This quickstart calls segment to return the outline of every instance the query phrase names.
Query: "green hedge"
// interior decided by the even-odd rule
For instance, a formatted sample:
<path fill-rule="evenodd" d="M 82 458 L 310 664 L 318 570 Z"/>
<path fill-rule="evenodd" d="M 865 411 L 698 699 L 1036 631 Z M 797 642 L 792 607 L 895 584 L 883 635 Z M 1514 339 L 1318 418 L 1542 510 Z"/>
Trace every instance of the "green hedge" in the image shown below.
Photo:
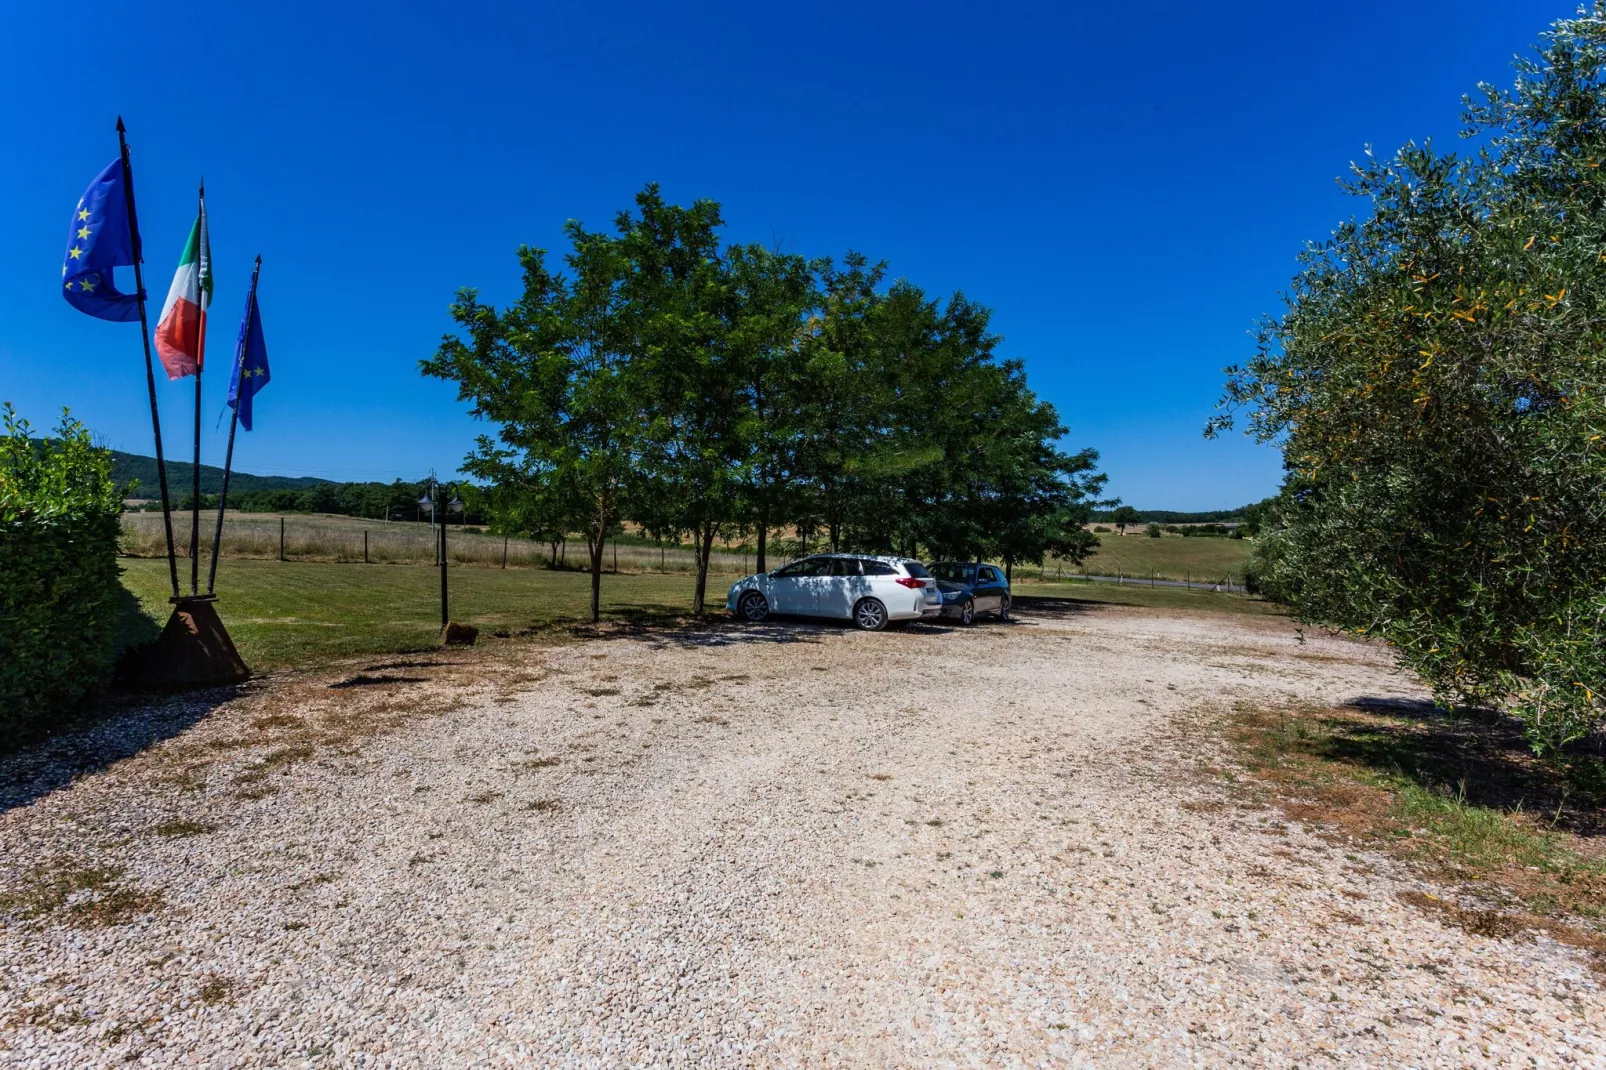
<path fill-rule="evenodd" d="M 110 453 L 95 446 L 86 427 L 64 414 L 53 439 L 31 439 L 29 426 L 8 403 L 3 406 L 4 435 L 0 439 L 0 744 L 44 728 L 102 690 L 110 679 L 116 654 L 120 595 L 119 570 L 116 558 L 122 502 L 112 478 Z"/>

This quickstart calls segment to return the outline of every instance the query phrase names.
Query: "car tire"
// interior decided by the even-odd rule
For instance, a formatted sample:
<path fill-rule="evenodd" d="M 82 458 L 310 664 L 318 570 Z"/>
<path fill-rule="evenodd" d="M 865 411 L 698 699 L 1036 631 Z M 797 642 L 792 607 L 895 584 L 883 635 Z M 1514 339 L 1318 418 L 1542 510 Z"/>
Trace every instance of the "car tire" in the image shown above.
<path fill-rule="evenodd" d="M 750 591 L 742 596 L 738 603 L 738 612 L 747 623 L 759 623 L 767 619 L 770 614 L 770 608 L 766 598 L 760 592 Z"/>
<path fill-rule="evenodd" d="M 1011 597 L 1007 594 L 1002 597 L 998 614 L 999 621 L 1009 621 L 1009 613 L 1011 606 Z"/>
<path fill-rule="evenodd" d="M 862 631 L 881 631 L 888 625 L 888 615 L 884 604 L 875 598 L 864 598 L 855 604 L 853 612 L 853 624 Z"/>
<path fill-rule="evenodd" d="M 971 599 L 966 599 L 960 608 L 959 623 L 963 626 L 968 626 L 972 624 L 975 616 L 974 601 Z"/>

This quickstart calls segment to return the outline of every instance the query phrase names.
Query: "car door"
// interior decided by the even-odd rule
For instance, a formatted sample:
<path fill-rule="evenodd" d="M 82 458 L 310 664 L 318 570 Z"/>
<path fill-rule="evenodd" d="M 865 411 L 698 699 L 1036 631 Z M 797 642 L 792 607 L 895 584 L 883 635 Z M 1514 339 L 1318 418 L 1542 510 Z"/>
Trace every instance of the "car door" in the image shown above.
<path fill-rule="evenodd" d="M 990 566 L 978 566 L 974 601 L 976 612 L 991 612 L 1001 609 L 1003 589 L 1001 575 Z"/>
<path fill-rule="evenodd" d="M 816 593 L 813 612 L 817 616 L 845 619 L 850 617 L 853 606 L 865 591 L 860 560 L 852 558 L 831 558 L 828 569 L 812 581 Z"/>
<path fill-rule="evenodd" d="M 767 593 L 773 612 L 787 614 L 809 614 L 815 592 L 810 585 L 821 569 L 827 567 L 826 558 L 806 558 L 783 567 L 770 575 Z"/>

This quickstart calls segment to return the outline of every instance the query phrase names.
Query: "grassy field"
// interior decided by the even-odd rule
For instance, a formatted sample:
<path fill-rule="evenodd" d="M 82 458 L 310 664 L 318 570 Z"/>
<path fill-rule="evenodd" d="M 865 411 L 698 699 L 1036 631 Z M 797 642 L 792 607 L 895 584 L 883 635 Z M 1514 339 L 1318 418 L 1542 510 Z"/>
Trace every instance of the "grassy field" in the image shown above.
<path fill-rule="evenodd" d="M 1085 562 L 1086 573 L 1105 575 L 1149 576 L 1153 570 L 1160 579 L 1218 580 L 1230 573 L 1239 582 L 1253 545 L 1250 541 L 1237 539 L 1165 537 L 1156 540 L 1140 533 L 1123 537 L 1112 532 L 1100 534 L 1101 543 L 1096 553 Z M 1055 566 L 1050 562 L 1047 571 L 1052 574 Z"/>
<path fill-rule="evenodd" d="M 433 647 L 439 632 L 439 572 L 430 566 L 283 562 L 225 558 L 218 571 L 219 611 L 247 663 L 260 670 L 309 665 L 345 657 L 403 652 Z M 517 632 L 585 619 L 590 582 L 587 574 L 545 570 L 456 567 L 449 574 L 453 619 L 478 626 L 482 632 Z M 1085 583 L 1035 583 L 1022 580 L 1017 588 L 1023 610 L 1038 606 L 1046 611 L 1092 602 L 1213 611 L 1258 613 L 1272 611 L 1266 604 L 1242 597 L 1199 591 L 1154 589 Z M 603 610 L 609 619 L 667 620 L 690 612 L 693 584 L 689 575 L 621 574 L 603 577 Z M 138 603 L 130 606 L 124 632 L 131 638 L 149 637 L 166 617 L 168 589 L 165 559 L 124 559 L 123 583 Z M 710 581 L 710 610 L 722 614 L 727 579 Z"/>

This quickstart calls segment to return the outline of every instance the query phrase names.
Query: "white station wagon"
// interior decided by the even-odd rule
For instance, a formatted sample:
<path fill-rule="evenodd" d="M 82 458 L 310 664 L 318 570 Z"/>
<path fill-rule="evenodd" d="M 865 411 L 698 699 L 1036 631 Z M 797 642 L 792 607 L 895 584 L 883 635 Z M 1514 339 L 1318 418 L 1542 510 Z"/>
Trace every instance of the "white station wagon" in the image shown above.
<path fill-rule="evenodd" d="M 888 623 L 933 618 L 942 612 L 942 597 L 935 580 L 919 561 L 895 556 L 832 554 L 807 557 L 770 572 L 747 576 L 730 587 L 726 609 L 751 623 L 761 622 L 774 613 L 850 620 L 861 629 L 875 631 L 886 627 Z"/>

